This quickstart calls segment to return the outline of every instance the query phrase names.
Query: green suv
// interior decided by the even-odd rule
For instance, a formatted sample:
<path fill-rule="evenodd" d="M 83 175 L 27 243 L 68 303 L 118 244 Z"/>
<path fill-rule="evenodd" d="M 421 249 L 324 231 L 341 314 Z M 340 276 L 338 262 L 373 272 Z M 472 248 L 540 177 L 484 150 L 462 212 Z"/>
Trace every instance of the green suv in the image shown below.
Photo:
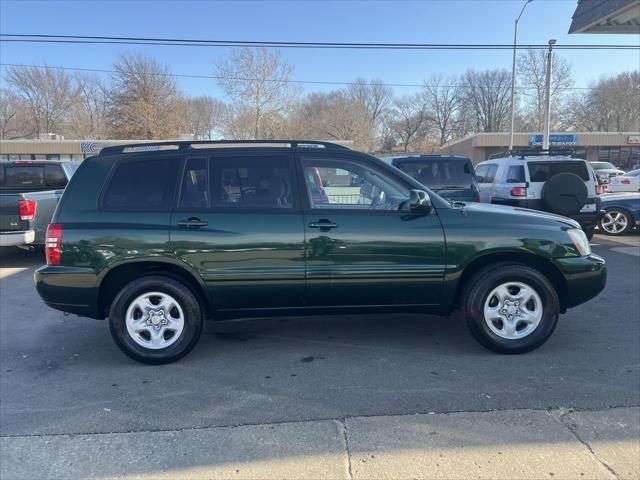
<path fill-rule="evenodd" d="M 205 321 L 283 315 L 365 312 L 421 312 L 444 315 L 460 308 L 474 337 L 484 346 L 500 353 L 522 353 L 542 345 L 553 333 L 559 314 L 596 296 L 606 284 L 605 260 L 591 253 L 589 242 L 577 223 L 569 218 L 519 208 L 481 204 L 449 203 L 407 175 L 376 158 L 329 142 L 287 141 L 166 142 L 105 148 L 99 155 L 85 160 L 69 183 L 48 229 L 46 244 L 47 264 L 35 272 L 36 289 L 47 305 L 63 311 L 99 319 L 109 318 L 112 336 L 122 351 L 137 361 L 156 364 L 175 361 L 190 351 L 199 339 Z"/>

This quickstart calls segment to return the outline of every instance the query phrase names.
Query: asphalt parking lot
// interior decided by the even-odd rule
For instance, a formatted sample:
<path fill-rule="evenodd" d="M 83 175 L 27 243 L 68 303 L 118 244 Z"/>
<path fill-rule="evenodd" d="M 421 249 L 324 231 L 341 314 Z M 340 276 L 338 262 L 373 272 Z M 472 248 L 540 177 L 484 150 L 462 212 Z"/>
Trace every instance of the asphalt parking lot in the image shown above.
<path fill-rule="evenodd" d="M 382 416 L 518 410 L 576 409 L 589 411 L 640 405 L 640 234 L 619 241 L 596 235 L 593 250 L 608 260 L 608 287 L 599 297 L 563 315 L 552 338 L 537 351 L 521 356 L 500 356 L 484 350 L 469 335 L 460 317 L 442 318 L 412 315 L 390 315 L 269 319 L 219 324 L 204 336 L 195 351 L 175 364 L 154 367 L 138 364 L 124 356 L 112 342 L 106 322 L 68 316 L 43 306 L 35 291 L 31 272 L 42 262 L 39 255 L 18 250 L 3 251 L 0 303 L 0 434 L 2 438 L 72 434 L 100 434 L 116 432 L 148 432 Z"/>

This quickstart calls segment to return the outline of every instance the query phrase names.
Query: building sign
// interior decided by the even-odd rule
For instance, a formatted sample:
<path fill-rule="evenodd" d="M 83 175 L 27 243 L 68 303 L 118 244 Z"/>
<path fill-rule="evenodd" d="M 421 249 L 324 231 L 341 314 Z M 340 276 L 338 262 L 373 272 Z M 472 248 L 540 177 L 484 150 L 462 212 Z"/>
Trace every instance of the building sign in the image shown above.
<path fill-rule="evenodd" d="M 629 144 L 633 144 L 635 145 L 640 144 L 640 135 L 630 135 L 629 134 L 627 143 Z"/>
<path fill-rule="evenodd" d="M 549 146 L 578 146 L 578 135 L 572 134 L 552 134 L 549 138 Z M 528 142 L 529 146 L 543 146 L 543 135 L 534 134 L 536 135 L 528 135 Z"/>
<path fill-rule="evenodd" d="M 93 142 L 81 142 L 80 147 L 81 153 L 85 154 L 94 155 L 98 154 L 106 145 L 104 143 L 92 141 Z"/>

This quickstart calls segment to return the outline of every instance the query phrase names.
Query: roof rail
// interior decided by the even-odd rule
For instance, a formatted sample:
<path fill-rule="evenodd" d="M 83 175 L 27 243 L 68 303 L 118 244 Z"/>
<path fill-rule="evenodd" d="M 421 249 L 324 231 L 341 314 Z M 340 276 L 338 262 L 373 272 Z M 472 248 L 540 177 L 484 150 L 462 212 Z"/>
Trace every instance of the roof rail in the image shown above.
<path fill-rule="evenodd" d="M 271 146 L 291 148 L 320 148 L 350 150 L 346 146 L 330 142 L 311 140 L 212 140 L 188 141 L 165 141 L 127 144 L 106 147 L 102 149 L 98 155 L 108 155 L 126 153 L 135 153 L 148 151 L 171 150 L 177 150 L 182 152 L 194 149 L 205 148 L 209 145 L 213 147 L 219 147 L 224 146 L 235 147 L 269 145 Z"/>
<path fill-rule="evenodd" d="M 529 149 L 523 148 L 525 149 L 517 149 L 501 151 L 490 155 L 489 160 L 510 157 L 517 157 L 524 158 L 527 156 L 542 156 L 546 155 L 549 156 L 556 155 L 573 156 L 575 153 L 573 149 L 548 149 L 546 150 L 533 148 Z"/>

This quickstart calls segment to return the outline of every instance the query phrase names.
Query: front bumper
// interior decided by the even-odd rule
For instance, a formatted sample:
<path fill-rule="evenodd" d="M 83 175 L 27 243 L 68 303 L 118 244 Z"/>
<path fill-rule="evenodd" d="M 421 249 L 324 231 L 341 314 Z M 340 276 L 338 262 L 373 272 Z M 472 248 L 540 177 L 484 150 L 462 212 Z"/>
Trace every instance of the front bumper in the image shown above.
<path fill-rule="evenodd" d="M 98 279 L 94 270 L 89 268 L 67 267 L 46 265 L 37 269 L 34 274 L 34 278 L 37 292 L 45 303 L 52 308 L 66 312 L 93 318 L 103 319 L 104 315 L 99 310 L 98 287 Z"/>
<path fill-rule="evenodd" d="M 12 246 L 29 245 L 34 243 L 35 239 L 35 230 L 27 230 L 25 231 L 18 231 L 0 232 L 0 246 Z"/>
<path fill-rule="evenodd" d="M 560 258 L 556 260 L 557 264 L 566 280 L 568 298 L 560 299 L 565 308 L 570 308 L 581 304 L 595 297 L 603 290 L 606 285 L 607 274 L 605 261 L 602 257 L 593 254 L 583 257 Z"/>

